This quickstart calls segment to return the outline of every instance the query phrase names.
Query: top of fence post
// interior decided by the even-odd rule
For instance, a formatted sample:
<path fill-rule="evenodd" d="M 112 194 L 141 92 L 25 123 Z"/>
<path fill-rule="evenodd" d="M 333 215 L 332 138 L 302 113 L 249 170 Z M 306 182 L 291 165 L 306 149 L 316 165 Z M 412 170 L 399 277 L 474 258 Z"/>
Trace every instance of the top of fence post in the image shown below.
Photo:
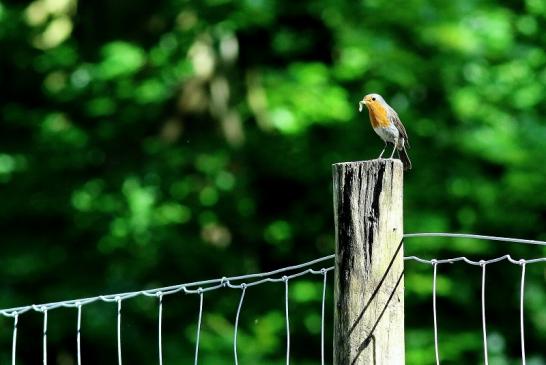
<path fill-rule="evenodd" d="M 334 365 L 355 365 L 359 364 L 392 365 L 405 364 L 404 333 L 403 232 L 403 166 L 399 160 L 381 159 L 377 160 L 340 163 L 333 165 L 333 185 L 336 245 L 334 332 Z"/>

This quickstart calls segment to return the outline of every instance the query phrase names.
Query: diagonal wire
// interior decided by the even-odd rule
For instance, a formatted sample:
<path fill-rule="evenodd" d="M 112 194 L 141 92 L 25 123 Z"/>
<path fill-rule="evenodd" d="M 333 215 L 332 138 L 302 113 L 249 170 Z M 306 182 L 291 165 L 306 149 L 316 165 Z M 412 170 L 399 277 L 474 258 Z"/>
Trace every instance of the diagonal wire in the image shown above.
<path fill-rule="evenodd" d="M 483 264 L 482 265 L 482 271 L 481 294 L 481 300 L 482 322 L 483 337 L 484 359 L 484 365 L 488 365 L 488 349 L 487 334 L 486 325 L 485 302 L 485 291 L 486 269 L 486 265 L 482 259 Z"/>
<path fill-rule="evenodd" d="M 18 315 L 16 312 L 14 316 L 14 321 L 12 339 L 12 365 L 15 365 L 16 363 L 16 352 L 17 336 L 18 316 Z"/>
<path fill-rule="evenodd" d="M 199 346 L 200 336 L 201 326 L 203 307 L 203 293 L 201 288 L 198 289 L 200 298 L 199 307 L 198 323 L 197 327 L 196 342 L 195 352 L 194 361 L 194 365 L 198 365 L 198 358 Z"/>
<path fill-rule="evenodd" d="M 121 308 L 122 300 L 119 296 L 117 299 L 117 343 L 118 361 L 118 365 L 122 365 L 122 361 L 121 342 Z"/>
<path fill-rule="evenodd" d="M 44 310 L 43 313 L 43 365 L 47 365 L 47 330 L 48 318 L 48 314 L 47 310 Z"/>
<path fill-rule="evenodd" d="M 437 261 L 436 263 L 434 259 L 433 262 L 433 311 L 434 333 L 434 344 L 435 350 L 436 364 L 438 365 L 440 364 L 439 355 L 438 336 L 437 321 L 436 298 L 436 291 L 437 269 Z"/>
<path fill-rule="evenodd" d="M 289 365 L 290 361 L 290 336 L 289 315 L 289 300 L 288 295 L 289 297 L 288 282 L 288 277 L 284 275 L 283 279 L 285 283 L 285 307 L 286 329 L 286 365 Z"/>
<path fill-rule="evenodd" d="M 158 297 L 159 304 L 158 315 L 158 347 L 159 365 L 163 365 L 163 361 L 162 340 L 162 320 L 163 298 L 163 294 L 159 291 L 157 295 Z"/>
<path fill-rule="evenodd" d="M 246 285 L 243 283 L 242 291 L 237 311 L 236 315 L 234 333 L 234 339 L 233 343 L 234 349 L 234 353 L 235 365 L 238 365 L 237 344 L 237 337 L 239 321 L 240 314 L 246 290 Z"/>
<path fill-rule="evenodd" d="M 77 365 L 81 365 L 81 325 L 82 307 L 80 303 L 78 303 L 77 310 Z"/>
<path fill-rule="evenodd" d="M 324 276 L 323 279 L 322 306 L 321 311 L 321 365 L 325 365 L 324 346 L 324 336 L 325 314 L 325 300 L 327 281 L 327 271 L 323 269 L 321 270 Z"/>
<path fill-rule="evenodd" d="M 521 273 L 520 297 L 520 326 L 521 344 L 522 364 L 525 365 L 526 363 L 525 347 L 524 330 L 524 291 L 526 264 L 523 260 L 521 263 L 522 270 Z"/>

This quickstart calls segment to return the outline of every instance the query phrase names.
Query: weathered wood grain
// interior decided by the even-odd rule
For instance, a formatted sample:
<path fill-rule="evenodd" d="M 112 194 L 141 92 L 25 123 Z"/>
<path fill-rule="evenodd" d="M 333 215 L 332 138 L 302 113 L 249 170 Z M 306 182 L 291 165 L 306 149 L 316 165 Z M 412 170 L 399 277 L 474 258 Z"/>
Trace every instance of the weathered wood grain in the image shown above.
<path fill-rule="evenodd" d="M 403 232 L 403 168 L 400 160 L 382 159 L 378 160 L 341 163 L 333 164 L 333 181 L 336 251 L 334 329 L 334 365 L 355 365 L 359 364 L 390 365 L 405 364 L 404 339 L 404 285 L 403 248 L 402 244 Z"/>

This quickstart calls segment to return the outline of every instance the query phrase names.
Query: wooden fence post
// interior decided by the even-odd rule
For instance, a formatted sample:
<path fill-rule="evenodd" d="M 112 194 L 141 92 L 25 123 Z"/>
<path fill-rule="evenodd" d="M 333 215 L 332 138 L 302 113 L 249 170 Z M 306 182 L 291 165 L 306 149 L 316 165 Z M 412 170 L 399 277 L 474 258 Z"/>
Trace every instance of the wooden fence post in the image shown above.
<path fill-rule="evenodd" d="M 404 309 L 403 218 L 403 166 L 399 160 L 383 159 L 377 160 L 341 163 L 333 164 L 333 187 L 336 243 L 334 309 L 334 365 L 401 365 L 405 363 L 404 337 Z"/>

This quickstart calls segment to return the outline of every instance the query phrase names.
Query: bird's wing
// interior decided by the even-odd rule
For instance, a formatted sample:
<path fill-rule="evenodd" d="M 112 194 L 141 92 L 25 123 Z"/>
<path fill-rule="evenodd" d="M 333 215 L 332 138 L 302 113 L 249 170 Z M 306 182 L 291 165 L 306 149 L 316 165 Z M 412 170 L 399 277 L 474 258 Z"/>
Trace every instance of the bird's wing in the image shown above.
<path fill-rule="evenodd" d="M 400 134 L 404 139 L 404 145 L 408 148 L 410 148 L 408 136 L 404 126 L 401 121 L 397 113 L 391 108 L 389 108 L 388 117 L 390 120 L 395 126 L 399 132 Z"/>

